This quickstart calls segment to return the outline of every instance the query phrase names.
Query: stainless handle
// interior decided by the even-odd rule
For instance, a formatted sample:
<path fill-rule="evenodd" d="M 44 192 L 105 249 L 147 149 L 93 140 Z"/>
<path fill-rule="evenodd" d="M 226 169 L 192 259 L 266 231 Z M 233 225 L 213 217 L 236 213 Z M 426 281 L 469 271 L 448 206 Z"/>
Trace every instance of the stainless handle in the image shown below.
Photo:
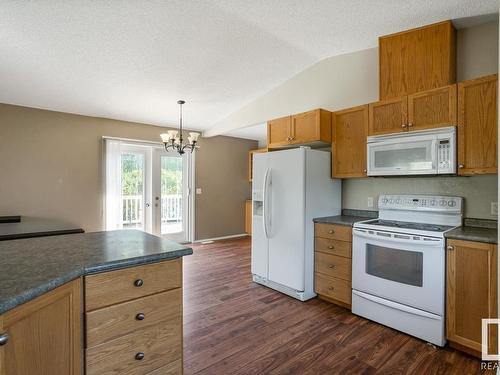
<path fill-rule="evenodd" d="M 137 287 L 141 287 L 143 284 L 144 283 L 142 279 L 138 279 L 134 281 L 134 286 Z"/>
<path fill-rule="evenodd" d="M 135 359 L 138 360 L 143 360 L 145 356 L 146 355 L 142 352 L 138 352 L 135 356 Z"/>
<path fill-rule="evenodd" d="M 407 125 L 406 124 L 402 124 L 401 126 L 402 128 L 406 128 Z"/>
<path fill-rule="evenodd" d="M 0 346 L 3 346 L 7 344 L 9 340 L 9 335 L 6 333 L 0 335 Z"/>
<path fill-rule="evenodd" d="M 145 314 L 143 313 L 138 313 L 135 318 L 136 320 L 141 321 L 145 319 Z"/>
<path fill-rule="evenodd" d="M 464 166 L 463 164 L 459 164 L 459 166 L 457 166 L 461 169 L 465 167 Z"/>
<path fill-rule="evenodd" d="M 449 245 L 445 248 L 450 251 L 454 250 L 454 246 L 450 245 Z"/>

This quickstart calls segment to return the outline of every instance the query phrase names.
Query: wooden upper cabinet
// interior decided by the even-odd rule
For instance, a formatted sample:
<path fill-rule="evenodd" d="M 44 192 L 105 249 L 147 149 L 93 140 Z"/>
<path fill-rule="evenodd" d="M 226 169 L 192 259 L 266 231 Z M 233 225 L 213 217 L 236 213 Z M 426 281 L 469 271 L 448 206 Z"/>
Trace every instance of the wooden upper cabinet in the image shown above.
<path fill-rule="evenodd" d="M 269 148 L 276 147 L 280 147 L 288 144 L 290 140 L 291 128 L 291 116 L 284 117 L 268 121 L 267 126 L 267 132 L 268 146 Z"/>
<path fill-rule="evenodd" d="M 457 86 L 455 84 L 414 94 L 408 96 L 408 128 L 410 131 L 415 130 L 421 130 L 440 127 L 457 125 Z"/>
<path fill-rule="evenodd" d="M 408 101 L 406 95 L 405 97 L 392 99 L 369 104 L 369 129 L 368 131 L 369 135 L 375 135 L 402 132 L 408 130 L 407 111 L 407 107 Z"/>
<path fill-rule="evenodd" d="M 498 170 L 497 165 L 497 126 L 498 122 L 497 109 L 497 93 L 498 79 L 496 74 L 458 83 L 458 174 L 463 175 L 486 174 L 496 174 Z"/>
<path fill-rule="evenodd" d="M 276 148 L 289 147 L 295 145 L 317 143 L 315 142 L 327 143 L 331 143 L 331 112 L 321 109 L 314 110 L 268 121 L 268 149 Z"/>
<path fill-rule="evenodd" d="M 368 132 L 368 117 L 369 109 L 367 104 L 362 106 L 356 107 L 332 113 L 332 178 L 339 178 L 362 177 L 366 176 L 366 139 Z"/>
<path fill-rule="evenodd" d="M 481 318 L 497 318 L 497 246 L 492 244 L 457 240 L 447 240 L 447 336 L 448 340 L 469 349 L 472 354 L 478 355 L 481 351 Z M 495 336 L 498 332 L 491 330 L 490 335 Z M 498 352 L 489 351 L 493 354 Z"/>
<path fill-rule="evenodd" d="M 75 375 L 82 373 L 82 305 L 81 280 L 77 279 L 7 312 L 0 316 L 0 334 L 7 334 L 9 339 L 6 344 L 0 347 L 0 375 L 64 374 Z"/>
<path fill-rule="evenodd" d="M 456 83 L 456 31 L 451 21 L 446 21 L 386 36 L 379 37 L 379 54 L 380 96 L 381 100 L 407 95 Z"/>
<path fill-rule="evenodd" d="M 298 114 L 292 116 L 291 140 L 290 144 L 299 144 L 319 141 L 329 143 L 331 142 L 331 112 L 321 109 L 318 109 Z"/>

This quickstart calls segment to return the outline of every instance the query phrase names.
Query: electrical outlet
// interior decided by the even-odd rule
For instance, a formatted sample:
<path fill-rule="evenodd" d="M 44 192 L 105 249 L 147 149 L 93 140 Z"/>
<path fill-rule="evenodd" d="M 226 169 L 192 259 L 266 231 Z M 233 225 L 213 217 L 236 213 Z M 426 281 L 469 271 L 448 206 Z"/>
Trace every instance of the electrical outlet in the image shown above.
<path fill-rule="evenodd" d="M 196 195 L 201 195 L 202 193 L 202 189 L 200 188 L 196 188 Z"/>
<path fill-rule="evenodd" d="M 367 207 L 369 208 L 373 208 L 374 203 L 373 198 L 374 197 L 368 197 L 367 200 Z"/>
<path fill-rule="evenodd" d="M 498 202 L 491 202 L 491 215 L 496 216 L 498 215 Z"/>

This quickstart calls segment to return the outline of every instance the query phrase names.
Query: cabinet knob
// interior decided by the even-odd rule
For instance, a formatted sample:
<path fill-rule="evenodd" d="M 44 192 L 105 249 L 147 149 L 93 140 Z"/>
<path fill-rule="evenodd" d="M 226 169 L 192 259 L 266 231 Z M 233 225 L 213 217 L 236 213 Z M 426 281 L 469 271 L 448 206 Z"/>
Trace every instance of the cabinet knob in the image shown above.
<path fill-rule="evenodd" d="M 463 164 L 459 164 L 458 168 L 459 167 L 460 168 L 464 168 L 464 165 Z"/>
<path fill-rule="evenodd" d="M 335 268 L 335 265 L 334 264 L 330 264 L 327 266 L 331 269 Z"/>
<path fill-rule="evenodd" d="M 334 246 L 333 245 L 329 245 L 328 248 L 329 249 L 334 249 Z"/>
<path fill-rule="evenodd" d="M 402 124 L 401 126 L 402 128 L 406 128 L 407 125 L 406 124 Z"/>
<path fill-rule="evenodd" d="M 334 291 L 334 287 L 332 286 L 331 286 L 327 288 L 329 289 L 327 290 Z"/>
<path fill-rule="evenodd" d="M 367 169 L 364 169 L 363 172 L 366 173 L 367 173 Z"/>
<path fill-rule="evenodd" d="M 145 319 L 145 314 L 143 313 L 138 313 L 135 318 L 136 320 L 141 321 Z"/>
<path fill-rule="evenodd" d="M 334 232 L 333 228 L 332 230 L 331 228 L 328 232 L 329 234 L 333 234 Z"/>
<path fill-rule="evenodd" d="M 135 359 L 138 360 L 143 360 L 145 356 L 146 355 L 142 352 L 138 352 L 135 356 Z"/>
<path fill-rule="evenodd" d="M 409 123 L 408 126 L 409 127 L 413 127 L 413 123 Z"/>
<path fill-rule="evenodd" d="M 6 333 L 2 334 L 0 334 L 0 346 L 3 346 L 7 344 L 9 340 L 9 335 Z"/>
<path fill-rule="evenodd" d="M 137 287 L 141 287 L 143 284 L 144 283 L 142 279 L 138 279 L 134 281 L 134 286 Z"/>
<path fill-rule="evenodd" d="M 449 245 L 445 248 L 450 251 L 454 250 L 454 246 L 450 245 Z"/>

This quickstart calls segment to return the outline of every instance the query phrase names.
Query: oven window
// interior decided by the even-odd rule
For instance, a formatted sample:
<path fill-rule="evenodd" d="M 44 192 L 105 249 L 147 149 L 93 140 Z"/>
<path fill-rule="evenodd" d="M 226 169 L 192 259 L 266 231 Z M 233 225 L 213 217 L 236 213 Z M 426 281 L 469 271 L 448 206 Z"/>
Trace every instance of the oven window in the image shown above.
<path fill-rule="evenodd" d="M 378 277 L 392 281 L 414 286 L 422 287 L 423 283 L 423 254 L 419 252 L 401 250 L 384 247 L 371 244 L 367 244 L 366 253 L 366 273 Z"/>

